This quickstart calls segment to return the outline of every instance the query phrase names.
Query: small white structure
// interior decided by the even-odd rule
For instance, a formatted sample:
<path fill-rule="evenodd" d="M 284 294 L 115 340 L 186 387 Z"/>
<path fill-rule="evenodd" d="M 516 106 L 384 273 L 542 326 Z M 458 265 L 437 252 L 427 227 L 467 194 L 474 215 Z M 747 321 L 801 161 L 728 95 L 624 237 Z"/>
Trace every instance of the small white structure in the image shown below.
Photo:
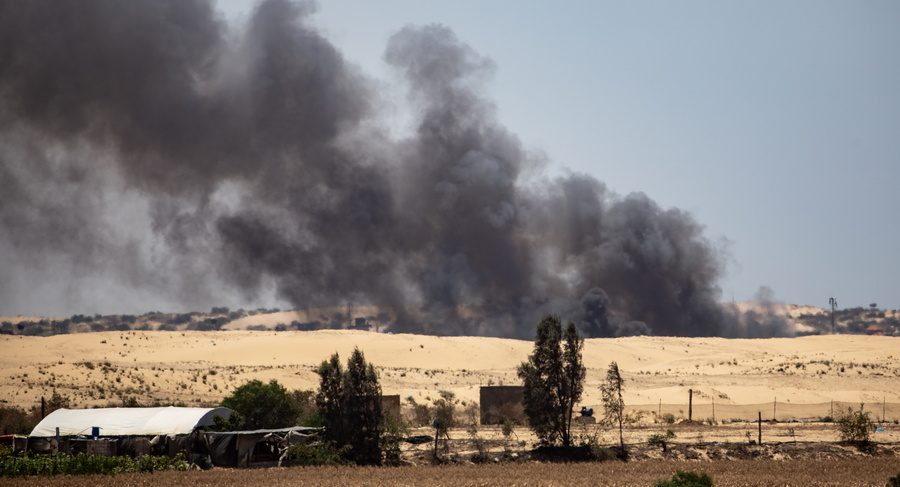
<path fill-rule="evenodd" d="M 57 409 L 45 417 L 31 432 L 31 437 L 56 437 L 58 427 L 60 436 L 91 435 L 93 427 L 100 427 L 100 436 L 136 436 L 181 435 L 189 434 L 199 427 L 214 425 L 214 417 L 229 418 L 233 410 L 226 408 L 157 407 L 153 408 L 109 408 L 87 409 Z"/>

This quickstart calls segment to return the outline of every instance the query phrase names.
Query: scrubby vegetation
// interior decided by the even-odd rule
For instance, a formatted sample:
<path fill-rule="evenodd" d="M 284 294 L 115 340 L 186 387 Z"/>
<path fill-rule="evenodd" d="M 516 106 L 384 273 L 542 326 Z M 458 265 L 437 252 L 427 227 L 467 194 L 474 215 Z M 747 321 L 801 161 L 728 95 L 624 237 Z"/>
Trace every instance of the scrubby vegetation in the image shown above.
<path fill-rule="evenodd" d="M 167 470 L 187 470 L 189 465 L 182 456 L 171 457 L 146 455 L 133 458 L 124 456 L 108 456 L 81 454 L 72 455 L 56 454 L 58 455 L 24 456 L 17 456 L 5 455 L 0 458 L 0 476 L 64 475 L 87 474 L 113 474 L 133 472 L 153 472 Z"/>
<path fill-rule="evenodd" d="M 663 452 L 667 452 L 669 442 L 676 437 L 675 433 L 671 430 L 666 430 L 666 433 L 654 433 L 648 438 L 647 443 L 652 446 L 656 446 L 661 448 Z"/>
<path fill-rule="evenodd" d="M 328 466 L 349 465 L 351 462 L 347 459 L 350 453 L 350 447 L 347 445 L 341 448 L 337 448 L 333 443 L 325 441 L 308 444 L 299 444 L 289 447 L 286 456 L 286 465 L 305 466 Z"/>
<path fill-rule="evenodd" d="M 841 441 L 859 444 L 864 446 L 870 442 L 870 433 L 874 425 L 870 417 L 870 413 L 865 411 L 862 404 L 858 410 L 854 410 L 850 408 L 839 414 L 835 421 Z"/>

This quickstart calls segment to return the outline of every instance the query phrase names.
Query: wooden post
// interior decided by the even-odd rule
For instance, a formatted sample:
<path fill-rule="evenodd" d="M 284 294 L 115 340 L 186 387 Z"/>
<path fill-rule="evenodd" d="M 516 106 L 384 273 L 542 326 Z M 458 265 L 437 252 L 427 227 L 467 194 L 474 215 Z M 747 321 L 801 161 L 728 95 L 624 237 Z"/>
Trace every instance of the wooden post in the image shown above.
<path fill-rule="evenodd" d="M 760 445 L 762 444 L 761 437 L 761 411 L 759 411 L 758 414 L 758 444 Z"/>
<path fill-rule="evenodd" d="M 886 423 L 886 412 L 885 414 L 886 408 L 886 396 L 883 396 L 883 402 L 882 419 L 882 423 Z"/>
<path fill-rule="evenodd" d="M 688 421 L 691 422 L 692 420 L 692 389 L 689 389 L 689 402 L 688 417 Z"/>
<path fill-rule="evenodd" d="M 714 424 L 715 422 L 715 399 L 713 395 L 712 400 L 712 418 Z"/>
<path fill-rule="evenodd" d="M 831 407 L 830 418 L 832 418 L 832 422 L 834 418 L 833 405 L 833 400 L 831 400 Z"/>
<path fill-rule="evenodd" d="M 61 439 L 59 426 L 55 428 L 56 446 L 56 453 L 59 453 L 61 448 Z"/>
<path fill-rule="evenodd" d="M 657 419 L 657 421 L 661 421 L 661 399 L 660 397 L 659 401 Z"/>

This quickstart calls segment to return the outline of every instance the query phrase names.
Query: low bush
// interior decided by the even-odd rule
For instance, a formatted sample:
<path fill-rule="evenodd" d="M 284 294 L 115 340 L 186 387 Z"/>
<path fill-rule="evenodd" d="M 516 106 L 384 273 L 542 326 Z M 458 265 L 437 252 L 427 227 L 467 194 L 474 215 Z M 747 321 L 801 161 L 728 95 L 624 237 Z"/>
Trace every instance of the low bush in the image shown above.
<path fill-rule="evenodd" d="M 668 442 L 676 437 L 675 433 L 671 430 L 667 430 L 664 434 L 662 433 L 657 433 L 650 436 L 647 441 L 649 445 L 661 447 L 662 451 L 665 452 L 668 450 Z"/>
<path fill-rule="evenodd" d="M 187 470 L 189 465 L 180 454 L 176 457 L 154 456 L 145 455 L 133 458 L 129 457 L 93 455 L 84 454 L 69 455 L 59 454 L 55 455 L 27 456 L 7 456 L 0 458 L 0 477 L 42 475 L 40 476 L 66 474 L 70 475 L 89 474 L 111 474 L 135 472 L 150 472 L 166 470 Z"/>
<path fill-rule="evenodd" d="M 870 431 L 873 427 L 873 423 L 868 412 L 865 412 L 861 405 L 860 409 L 855 411 L 849 408 L 837 416 L 836 423 L 841 441 L 859 444 L 868 444 L 870 441 Z"/>
<path fill-rule="evenodd" d="M 336 448 L 332 442 L 319 442 L 307 444 L 299 444 L 289 447 L 286 457 L 287 464 L 301 466 L 325 466 L 348 465 L 352 463 L 347 460 L 351 448 L 348 444 L 341 448 Z"/>
<path fill-rule="evenodd" d="M 677 471 L 672 477 L 671 479 L 658 481 L 654 487 L 713 487 L 714 485 L 710 476 L 703 472 L 693 472 Z"/>

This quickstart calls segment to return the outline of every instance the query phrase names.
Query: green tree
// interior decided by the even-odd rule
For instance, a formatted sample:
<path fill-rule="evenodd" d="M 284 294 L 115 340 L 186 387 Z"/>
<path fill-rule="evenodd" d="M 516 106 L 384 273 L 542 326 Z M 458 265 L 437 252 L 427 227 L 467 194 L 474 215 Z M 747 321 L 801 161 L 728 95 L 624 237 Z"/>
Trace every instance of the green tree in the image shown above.
<path fill-rule="evenodd" d="M 607 425 L 618 426 L 620 441 L 620 449 L 624 451 L 623 427 L 625 406 L 622 394 L 624 381 L 618 367 L 617 362 L 613 361 L 609 365 L 605 381 L 601 385 L 601 394 L 605 415 L 604 421 Z"/>
<path fill-rule="evenodd" d="M 227 429 L 243 429 L 282 428 L 296 425 L 298 410 L 295 402 L 285 388 L 275 380 L 265 383 L 258 380 L 251 380 L 238 387 L 233 393 L 222 401 L 221 405 L 235 411 L 231 418 L 221 426 Z"/>
<path fill-rule="evenodd" d="M 344 420 L 342 415 L 343 399 L 343 378 L 344 372 L 338 354 L 333 354 L 328 361 L 323 361 L 318 368 L 317 372 L 320 378 L 320 386 L 315 400 L 321 416 L 328 438 L 341 446 L 345 445 L 347 436 L 344 432 Z"/>
<path fill-rule="evenodd" d="M 321 413 L 327 439 L 340 447 L 348 445 L 350 458 L 358 464 L 380 464 L 382 460 L 381 445 L 383 422 L 381 407 L 381 390 L 377 374 L 373 365 L 367 364 L 361 351 L 356 348 L 348 359 L 346 371 L 342 369 L 338 355 L 334 354 L 328 361 L 324 361 L 317 370 L 320 377 L 320 388 L 316 398 L 316 403 Z"/>
<path fill-rule="evenodd" d="M 297 412 L 297 417 L 295 424 L 306 426 L 310 426 L 317 427 L 322 426 L 322 420 L 315 402 L 316 392 L 312 390 L 295 389 L 290 394 L 291 400 L 294 404 L 295 409 Z"/>
<path fill-rule="evenodd" d="M 545 316 L 538 325 L 533 352 L 518 368 L 518 376 L 522 379 L 524 387 L 523 405 L 531 427 L 543 445 L 553 445 L 560 441 L 565 448 L 571 446 L 571 428 L 574 406 L 582 398 L 585 369 L 582 359 L 583 342 L 573 322 L 568 324 L 563 345 L 562 326 L 558 316 Z"/>

